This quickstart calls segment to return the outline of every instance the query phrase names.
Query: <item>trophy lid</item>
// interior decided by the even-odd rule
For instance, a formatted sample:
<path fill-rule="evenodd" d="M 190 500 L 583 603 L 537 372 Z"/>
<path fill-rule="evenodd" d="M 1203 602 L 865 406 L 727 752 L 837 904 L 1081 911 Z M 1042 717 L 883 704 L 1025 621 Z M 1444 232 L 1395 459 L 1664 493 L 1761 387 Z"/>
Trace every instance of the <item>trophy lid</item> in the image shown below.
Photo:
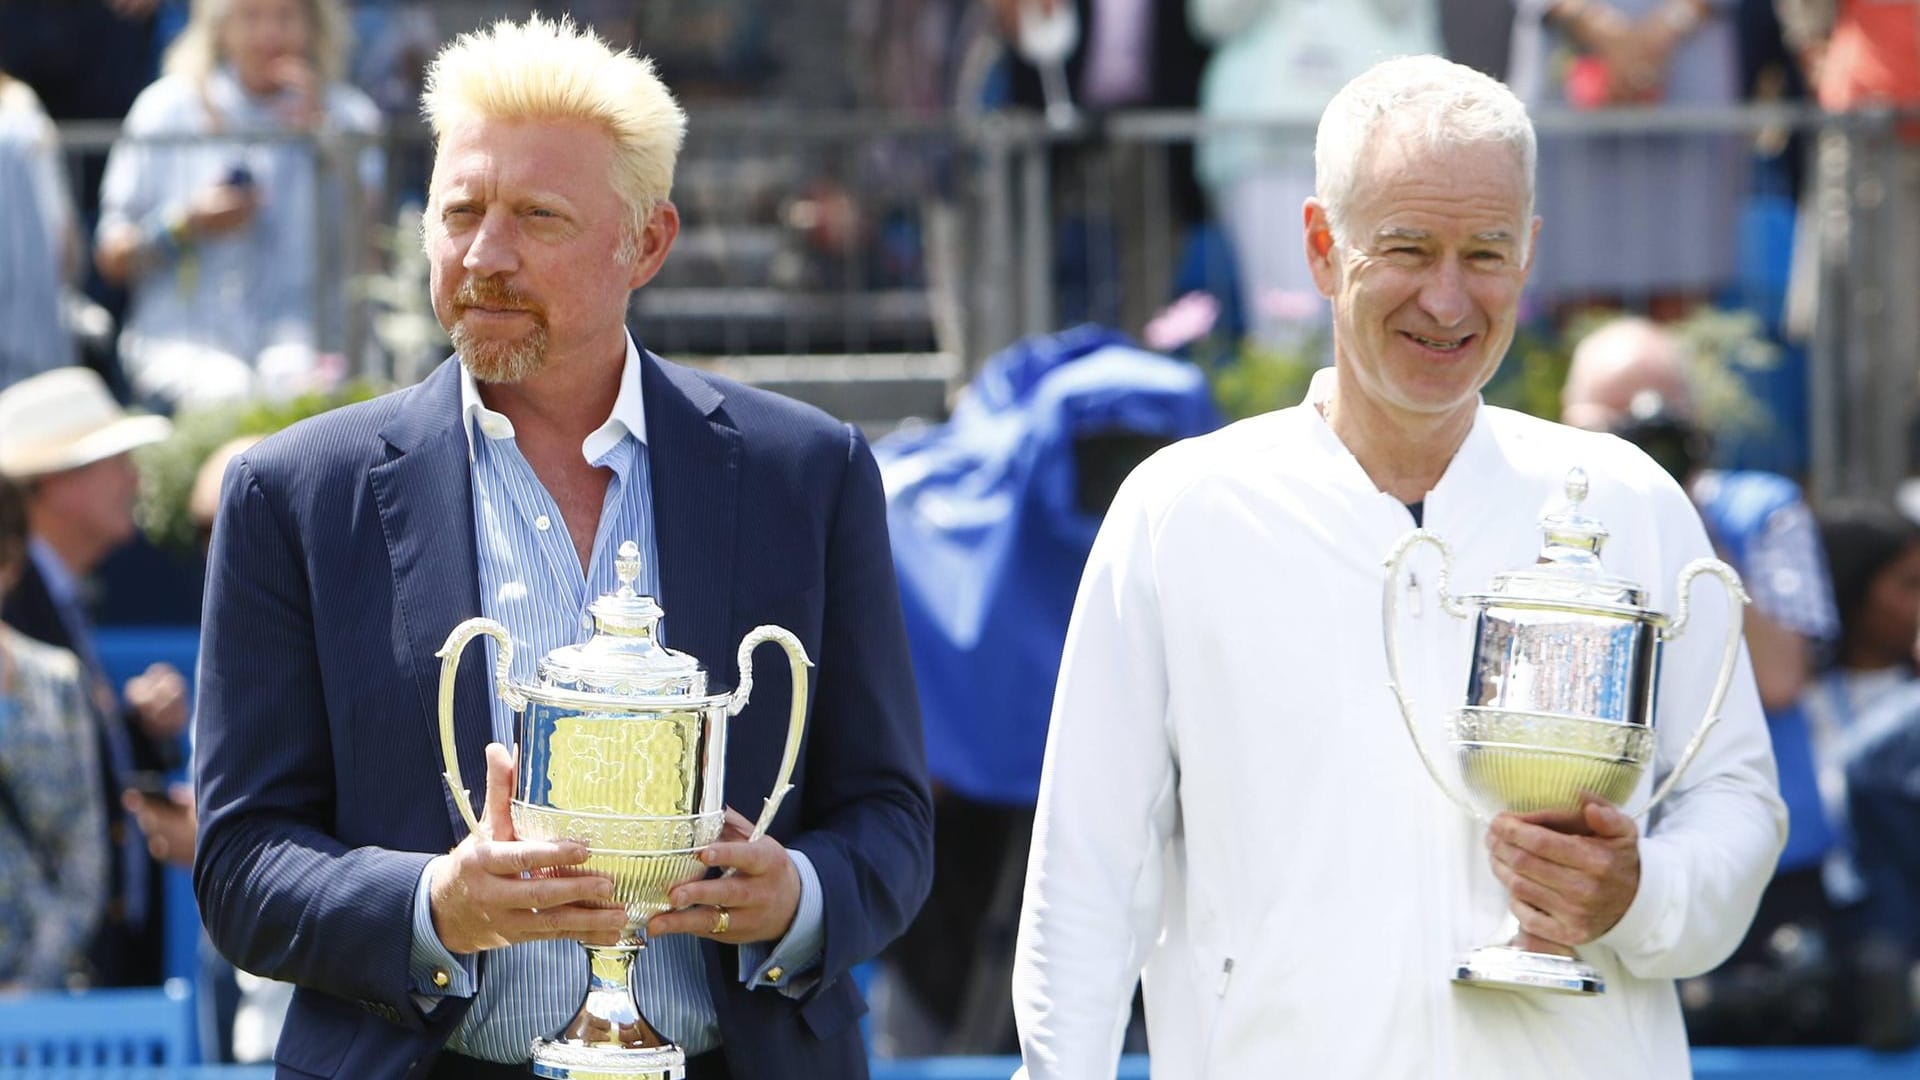
<path fill-rule="evenodd" d="M 596 631 L 586 642 L 554 649 L 541 661 L 539 683 L 544 687 L 610 695 L 670 698 L 704 696 L 707 676 L 695 657 L 666 648 L 658 639 L 657 625 L 664 612 L 653 597 L 638 593 L 634 587 L 640 575 L 641 562 L 638 545 L 630 539 L 621 543 L 615 562 L 618 590 L 600 597 L 590 605 Z"/>
<path fill-rule="evenodd" d="M 1555 603 L 1596 604 L 1611 608 L 1644 606 L 1647 592 L 1634 582 L 1608 573 L 1599 554 L 1609 534 L 1604 524 L 1581 509 L 1590 487 L 1585 469 L 1575 467 L 1569 470 L 1565 483 L 1567 506 L 1540 519 L 1545 542 L 1534 566 L 1496 575 L 1490 593 L 1505 599 L 1541 600 Z"/>

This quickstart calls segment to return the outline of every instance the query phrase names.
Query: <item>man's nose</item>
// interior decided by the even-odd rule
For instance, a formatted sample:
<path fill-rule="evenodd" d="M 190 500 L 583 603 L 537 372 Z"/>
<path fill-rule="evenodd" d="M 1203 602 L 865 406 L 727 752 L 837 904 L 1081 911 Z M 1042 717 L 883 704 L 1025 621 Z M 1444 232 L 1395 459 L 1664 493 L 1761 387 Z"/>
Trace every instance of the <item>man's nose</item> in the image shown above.
<path fill-rule="evenodd" d="M 462 261 L 463 267 L 473 276 L 486 277 L 508 273 L 517 269 L 518 263 L 514 240 L 514 226 L 509 215 L 498 209 L 487 212 L 475 232 Z"/>
<path fill-rule="evenodd" d="M 1441 327 L 1452 327 L 1464 321 L 1472 311 L 1472 301 L 1468 291 L 1463 266 L 1457 257 L 1449 255 L 1439 260 L 1419 295 L 1420 309 Z"/>

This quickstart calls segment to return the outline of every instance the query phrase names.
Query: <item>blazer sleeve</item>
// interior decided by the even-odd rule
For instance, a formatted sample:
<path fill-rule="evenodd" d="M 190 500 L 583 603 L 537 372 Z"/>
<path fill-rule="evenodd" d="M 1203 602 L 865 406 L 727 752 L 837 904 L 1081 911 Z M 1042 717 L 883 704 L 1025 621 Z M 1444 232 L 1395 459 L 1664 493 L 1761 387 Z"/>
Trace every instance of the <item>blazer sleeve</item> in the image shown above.
<path fill-rule="evenodd" d="M 218 949 L 242 969 L 357 1002 L 370 1011 L 416 1031 L 427 1027 L 407 993 L 414 888 L 430 855 L 368 846 L 350 848 L 330 834 L 337 800 L 355 793 L 336 791 L 329 706 L 323 692 L 304 545 L 253 466 L 242 457 L 228 471 L 210 555 L 195 722 L 196 785 L 201 824 L 192 878 L 204 921 Z M 452 1023 L 463 1009 L 440 1009 L 435 1026 Z"/>
<path fill-rule="evenodd" d="M 932 813 L 917 700 L 890 549 L 879 469 L 864 439 L 849 426 L 846 467 L 828 528 L 823 626 L 802 798 L 802 830 L 790 844 L 811 859 L 823 887 L 825 943 L 815 995 L 900 935 L 921 906 L 930 887 L 932 870 Z"/>

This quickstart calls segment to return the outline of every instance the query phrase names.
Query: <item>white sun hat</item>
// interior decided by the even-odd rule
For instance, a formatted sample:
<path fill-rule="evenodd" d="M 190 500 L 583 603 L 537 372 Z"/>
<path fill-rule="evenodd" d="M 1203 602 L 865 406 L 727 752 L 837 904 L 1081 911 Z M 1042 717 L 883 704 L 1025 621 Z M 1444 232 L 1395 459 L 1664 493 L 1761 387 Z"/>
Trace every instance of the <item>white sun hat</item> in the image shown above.
<path fill-rule="evenodd" d="M 86 368 L 66 366 L 20 381 L 0 391 L 0 475 L 20 480 L 82 467 L 167 438 L 173 428 L 165 417 L 129 414 L 115 401 L 98 373 Z"/>

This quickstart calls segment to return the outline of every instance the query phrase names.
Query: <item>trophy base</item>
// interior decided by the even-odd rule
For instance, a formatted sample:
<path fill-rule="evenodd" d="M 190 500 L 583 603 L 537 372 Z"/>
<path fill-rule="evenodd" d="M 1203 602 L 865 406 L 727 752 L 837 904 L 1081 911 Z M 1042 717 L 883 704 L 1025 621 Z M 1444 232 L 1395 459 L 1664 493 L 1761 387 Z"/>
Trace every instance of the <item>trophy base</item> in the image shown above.
<path fill-rule="evenodd" d="M 685 1054 L 676 1046 L 637 1048 L 598 1046 L 576 1042 L 537 1040 L 534 1045 L 530 1068 L 533 1076 L 553 1080 L 685 1080 Z"/>
<path fill-rule="evenodd" d="M 1452 979 L 1461 984 L 1492 989 L 1551 992 L 1578 995 L 1593 995 L 1605 992 L 1605 979 L 1594 967 L 1574 957 L 1529 951 L 1506 945 L 1489 945 L 1475 949 L 1459 958 Z"/>

